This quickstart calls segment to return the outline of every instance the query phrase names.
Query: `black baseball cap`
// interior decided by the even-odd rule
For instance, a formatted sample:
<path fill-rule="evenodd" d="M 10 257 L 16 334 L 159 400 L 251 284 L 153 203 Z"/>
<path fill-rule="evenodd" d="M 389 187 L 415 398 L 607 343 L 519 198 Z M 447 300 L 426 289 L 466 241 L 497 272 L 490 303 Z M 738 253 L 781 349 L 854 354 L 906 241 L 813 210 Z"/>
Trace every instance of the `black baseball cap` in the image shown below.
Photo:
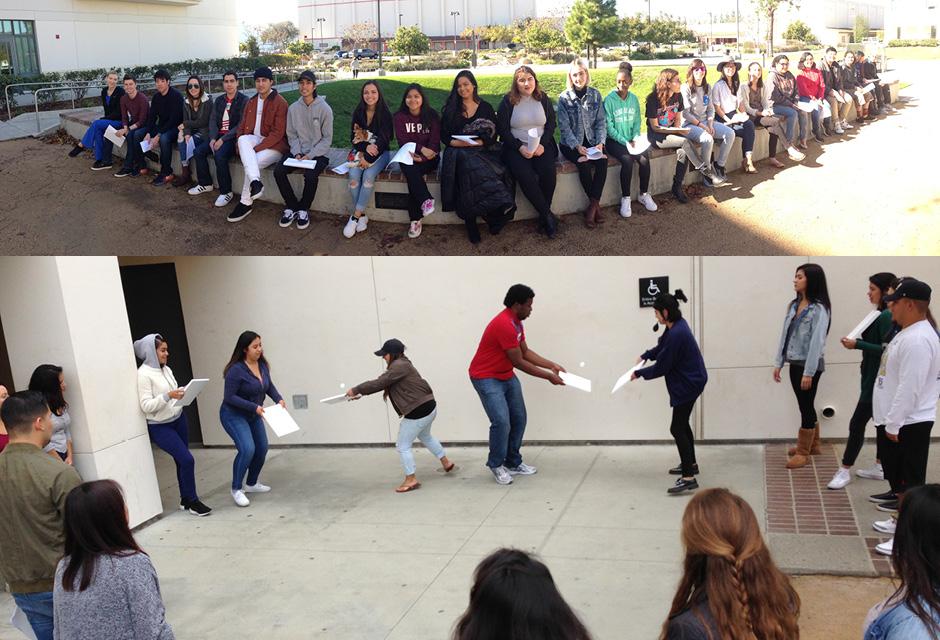
<path fill-rule="evenodd" d="M 266 78 L 273 81 L 273 73 L 271 69 L 267 66 L 263 66 L 256 69 L 253 75 L 255 80 L 261 78 Z"/>
<path fill-rule="evenodd" d="M 309 70 L 305 70 L 298 76 L 298 82 L 303 80 L 307 80 L 316 85 L 316 77 L 313 71 Z"/>
<path fill-rule="evenodd" d="M 904 280 L 898 285 L 893 294 L 889 294 L 883 297 L 885 302 L 893 302 L 903 298 L 929 302 L 931 295 L 931 288 L 925 283 L 912 278 Z"/>
<path fill-rule="evenodd" d="M 404 354 L 405 346 L 399 339 L 388 339 L 379 350 L 375 352 L 375 356 L 384 356 L 388 354 L 395 355 Z"/>

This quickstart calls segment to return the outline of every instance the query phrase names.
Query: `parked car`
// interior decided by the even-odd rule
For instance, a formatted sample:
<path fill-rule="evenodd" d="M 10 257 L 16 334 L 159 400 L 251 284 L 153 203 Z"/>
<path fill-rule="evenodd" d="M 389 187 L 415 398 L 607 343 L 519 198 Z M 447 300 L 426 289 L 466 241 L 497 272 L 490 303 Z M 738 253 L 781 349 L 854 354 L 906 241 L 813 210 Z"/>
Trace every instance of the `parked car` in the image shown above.
<path fill-rule="evenodd" d="M 377 59 L 379 56 L 378 52 L 372 49 L 368 48 L 361 49 L 354 49 L 350 57 L 354 57 L 356 59 Z"/>
<path fill-rule="evenodd" d="M 349 56 L 349 51 L 340 50 L 336 52 L 334 56 L 336 59 L 340 59 L 345 58 Z"/>

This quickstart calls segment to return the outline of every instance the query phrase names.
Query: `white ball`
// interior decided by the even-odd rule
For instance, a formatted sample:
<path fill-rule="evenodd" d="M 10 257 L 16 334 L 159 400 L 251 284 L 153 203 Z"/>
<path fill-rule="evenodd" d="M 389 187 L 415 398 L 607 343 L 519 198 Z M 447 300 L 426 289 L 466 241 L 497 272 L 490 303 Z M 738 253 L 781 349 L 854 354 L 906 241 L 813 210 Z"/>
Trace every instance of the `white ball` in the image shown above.
<path fill-rule="evenodd" d="M 583 362 L 580 362 L 580 367 L 584 368 L 583 367 L 585 366 L 585 362 L 581 361 Z"/>

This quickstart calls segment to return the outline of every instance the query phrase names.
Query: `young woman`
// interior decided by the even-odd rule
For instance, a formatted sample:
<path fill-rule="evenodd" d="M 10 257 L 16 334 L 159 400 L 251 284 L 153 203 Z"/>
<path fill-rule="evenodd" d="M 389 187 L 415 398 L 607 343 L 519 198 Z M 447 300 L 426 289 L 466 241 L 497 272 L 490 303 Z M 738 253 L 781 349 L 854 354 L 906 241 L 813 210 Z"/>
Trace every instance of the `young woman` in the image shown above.
<path fill-rule="evenodd" d="M 855 54 L 849 49 L 844 55 L 843 62 L 839 67 L 839 77 L 841 81 L 843 91 L 850 96 L 855 105 L 856 111 L 856 122 L 862 125 L 869 114 L 869 104 L 872 99 L 870 93 L 859 96 L 858 92 L 862 87 L 859 81 L 856 66 Z"/>
<path fill-rule="evenodd" d="M 347 239 L 367 230 L 368 218 L 364 213 L 371 197 L 378 174 L 384 170 L 390 159 L 389 146 L 394 134 L 392 117 L 378 84 L 371 80 L 363 83 L 360 100 L 352 115 L 351 134 L 352 150 L 349 155 L 350 167 L 348 181 L 354 211 L 343 230 L 343 234 Z"/>
<path fill-rule="evenodd" d="M 411 445 L 416 438 L 439 460 L 444 471 L 450 473 L 456 466 L 446 456 L 443 446 L 431 433 L 431 427 L 437 414 L 436 403 L 431 388 L 404 354 L 405 346 L 398 339 L 390 339 L 374 354 L 384 359 L 388 368 L 379 378 L 361 383 L 349 389 L 346 394 L 351 400 L 382 391 L 384 399 L 391 401 L 393 408 L 401 418 L 397 447 L 405 474 L 405 478 L 395 491 L 401 494 L 418 489 L 421 485 L 416 478 L 416 467 Z"/>
<path fill-rule="evenodd" d="M 543 640 L 591 640 L 590 633 L 559 592 L 547 566 L 524 551 L 504 548 L 496 551 L 482 561 L 476 569 L 468 607 L 456 625 L 452 640 L 491 640 L 497 638 L 508 638 L 507 630 L 512 630 L 512 637 Z"/>
<path fill-rule="evenodd" d="M 182 172 L 173 182 L 174 187 L 189 187 L 193 177 L 189 164 L 193 156 L 195 148 L 200 146 L 204 142 L 209 140 L 209 131 L 213 108 L 213 103 L 204 92 L 200 76 L 192 75 L 187 81 L 187 88 L 184 98 L 183 121 L 179 126 L 183 139 L 178 146 L 179 147 Z"/>
<path fill-rule="evenodd" d="M 69 157 L 77 157 L 85 148 L 94 150 L 95 162 L 92 166 L 92 170 L 103 170 L 113 167 L 112 153 L 114 144 L 103 136 L 110 125 L 117 131 L 122 129 L 121 97 L 125 95 L 124 89 L 119 84 L 117 71 L 109 71 L 106 77 L 106 87 L 102 89 L 101 98 L 104 114 L 103 118 L 96 120 L 91 124 L 80 142 L 76 144 L 69 153 Z"/>
<path fill-rule="evenodd" d="M 847 349 L 857 349 L 862 351 L 861 374 L 861 392 L 855 409 L 849 423 L 849 436 L 842 459 L 842 465 L 828 484 L 828 489 L 841 489 L 851 482 L 851 470 L 864 443 L 865 428 L 872 417 L 872 393 L 880 362 L 882 353 L 892 331 L 892 320 L 891 313 L 883 299 L 895 277 L 893 273 L 881 272 L 870 276 L 868 286 L 868 299 L 882 314 L 863 332 L 860 339 L 841 338 L 841 344 Z M 881 455 L 876 452 L 876 466 L 870 470 L 858 470 L 860 477 L 877 474 L 883 480 L 883 474 L 880 463 Z"/>
<path fill-rule="evenodd" d="M 642 116 L 638 97 L 629 91 L 633 83 L 632 66 L 629 62 L 622 62 L 615 77 L 616 88 L 610 92 L 604 100 L 604 107 L 607 131 L 606 149 L 608 154 L 616 158 L 621 163 L 620 180 L 622 197 L 620 211 L 622 217 L 627 218 L 631 216 L 631 183 L 634 164 L 638 166 L 640 184 L 638 200 L 648 211 L 656 211 L 658 207 L 648 191 L 651 173 L 649 148 L 639 154 L 630 153 L 637 146 L 635 141 L 640 135 Z"/>
<path fill-rule="evenodd" d="M 224 396 L 220 411 L 220 420 L 224 429 L 236 444 L 237 452 L 233 465 L 232 497 L 238 506 L 246 508 L 250 503 L 245 493 L 267 493 L 271 488 L 258 481 L 265 459 L 268 448 L 267 436 L 262 418 L 264 414 L 263 403 L 266 395 L 283 407 L 285 403 L 272 381 L 268 362 L 265 357 L 260 335 L 252 331 L 244 331 L 239 337 L 230 359 L 224 370 Z"/>
<path fill-rule="evenodd" d="M 71 420 L 68 410 L 68 403 L 64 398 L 64 393 L 67 387 L 64 377 L 62 367 L 50 364 L 44 364 L 37 367 L 32 374 L 28 386 L 28 390 L 42 393 L 51 411 L 52 433 L 51 441 L 43 450 L 49 454 L 60 459 L 70 465 L 73 465 L 73 448 L 71 432 Z"/>
<path fill-rule="evenodd" d="M 744 172 L 749 173 L 756 173 L 752 158 L 755 136 L 755 127 L 750 117 L 742 122 L 733 123 L 732 118 L 739 113 L 746 113 L 742 101 L 739 97 L 740 81 L 738 74 L 742 66 L 740 62 L 729 59 L 719 63 L 717 67 L 720 77 L 712 89 L 711 100 L 715 109 L 716 118 L 735 132 L 736 137 L 741 137 L 745 163 Z"/>
<path fill-rule="evenodd" d="M 715 140 L 722 140 L 713 166 L 714 172 L 719 180 L 716 182 L 704 176 L 703 181 L 706 186 L 718 186 L 726 181 L 725 166 L 735 138 L 735 132 L 724 124 L 716 122 L 714 106 L 710 98 L 710 88 L 706 78 L 707 69 L 702 59 L 694 59 L 687 69 L 686 82 L 681 85 L 682 97 L 685 107 L 682 113 L 684 125 L 690 128 L 689 139 L 702 144 L 703 161 L 712 166 L 712 148 Z"/>
<path fill-rule="evenodd" d="M 200 501 L 197 494 L 194 470 L 195 462 L 188 445 L 188 425 L 182 407 L 176 406 L 175 401 L 183 397 L 184 391 L 177 383 L 172 371 L 168 365 L 169 350 L 166 340 L 160 334 L 150 334 L 133 343 L 135 355 L 142 363 L 138 370 L 138 385 L 139 405 L 146 418 L 150 440 L 172 457 L 176 466 L 180 497 L 180 509 L 197 516 L 207 516 L 212 510 Z"/>
<path fill-rule="evenodd" d="M 5 448 L 9 441 L 9 435 L 3 423 L 2 419 L 0 419 L 0 453 Z M 7 389 L 4 385 L 0 385 L 0 407 L 2 407 L 3 402 L 10 396 Z"/>
<path fill-rule="evenodd" d="M 720 181 L 710 166 L 711 148 L 710 135 L 707 143 L 702 141 L 697 151 L 689 136 L 691 127 L 680 127 L 681 121 L 680 114 L 686 109 L 680 91 L 682 83 L 677 71 L 668 67 L 659 73 L 653 89 L 646 99 L 645 116 L 648 122 L 647 135 L 651 145 L 661 149 L 672 148 L 677 149 L 677 161 L 672 188 L 672 195 L 681 203 L 687 203 L 688 199 L 682 188 L 684 177 L 690 164 L 713 184 Z"/>
<path fill-rule="evenodd" d="M 114 480 L 99 480 L 84 483 L 70 491 L 65 501 L 64 516 L 64 556 L 57 564 L 53 594 L 55 636 L 56 640 L 91 640 L 99 638 L 144 638 L 158 640 L 172 640 L 175 636 L 166 619 L 157 574 L 149 557 L 136 542 L 128 526 L 127 508 L 120 486 Z"/>
<path fill-rule="evenodd" d="M 672 410 L 671 432 L 679 452 L 680 465 L 668 471 L 681 477 L 667 491 L 670 495 L 699 488 L 695 477 L 699 472 L 694 450 L 694 438 L 690 423 L 691 412 L 695 402 L 702 393 L 707 382 L 707 374 L 701 353 L 690 328 L 679 309 L 679 301 L 687 302 L 687 298 L 680 289 L 674 295 L 662 293 L 657 296 L 653 306 L 657 322 L 654 330 L 658 330 L 658 325 L 665 325 L 666 329 L 656 346 L 643 353 L 637 360 L 638 364 L 644 361 L 653 361 L 654 364 L 636 371 L 630 379 L 642 378 L 648 380 L 664 376 Z"/>
<path fill-rule="evenodd" d="M 739 96 L 746 111 L 755 125 L 759 125 L 767 129 L 769 133 L 769 161 L 772 166 L 782 169 L 785 165 L 776 159 L 777 146 L 778 140 L 784 140 L 787 147 L 788 154 L 791 159 L 798 162 L 805 158 L 804 154 L 788 143 L 787 138 L 779 117 L 775 116 L 762 80 L 763 70 L 759 63 L 753 61 L 748 68 L 748 83 L 739 87 Z"/>
<path fill-rule="evenodd" d="M 422 218 L 434 212 L 435 203 L 425 182 L 425 176 L 437 170 L 439 162 L 440 144 L 440 120 L 436 112 L 428 104 L 420 84 L 414 83 L 406 88 L 398 111 L 393 117 L 395 136 L 400 146 L 412 142 L 417 145 L 412 157 L 415 162 L 411 165 L 401 164 L 400 168 L 407 181 L 408 188 L 410 228 L 408 234 L 411 239 L 419 237 L 422 231 Z"/>
<path fill-rule="evenodd" d="M 550 97 L 540 88 L 535 72 L 530 66 L 522 65 L 515 71 L 510 91 L 503 97 L 497 112 L 497 126 L 505 161 L 525 195 L 538 214 L 538 232 L 554 238 L 558 230 L 557 219 L 551 208 L 557 178 L 555 164 L 558 152 L 554 137 L 556 118 Z M 529 151 L 529 133 L 530 129 L 536 129 L 535 151 Z"/>
<path fill-rule="evenodd" d="M 773 105 L 774 114 L 781 118 L 784 122 L 787 144 L 791 146 L 796 146 L 796 140 L 797 124 L 799 120 L 799 110 L 797 106 L 798 98 L 798 92 L 794 75 L 789 70 L 789 58 L 782 54 L 776 56 L 773 60 L 772 70 L 769 77 L 770 89 L 770 99 Z"/>
<path fill-rule="evenodd" d="M 845 133 L 844 123 L 851 102 L 849 96 L 843 92 L 836 58 L 837 52 L 835 48 L 830 46 L 826 50 L 820 68 L 825 88 L 826 98 L 830 108 L 831 114 L 830 118 L 824 119 L 824 129 L 828 135 Z"/>
<path fill-rule="evenodd" d="M 805 466 L 809 461 L 809 455 L 819 453 L 819 429 L 814 403 L 819 381 L 824 369 L 824 348 L 831 321 L 831 307 L 824 270 L 818 264 L 806 263 L 796 269 L 793 284 L 796 297 L 789 303 L 776 353 L 773 378 L 776 383 L 781 383 L 781 370 L 785 362 L 789 364 L 789 377 L 799 408 L 801 421 L 796 448 L 792 452 L 786 467 L 792 469 Z"/>
<path fill-rule="evenodd" d="M 576 166 L 583 191 L 588 198 L 589 204 L 583 215 L 586 228 L 592 228 L 604 221 L 600 208 L 600 201 L 606 180 L 608 164 L 607 157 L 604 153 L 604 145 L 607 136 L 605 115 L 602 96 L 596 88 L 590 86 L 590 73 L 586 62 L 578 57 L 570 65 L 567 76 L 567 89 L 559 95 L 557 106 L 558 125 L 560 132 L 560 147 L 562 155 Z M 599 155 L 595 158 L 588 157 L 589 152 Z"/>
<path fill-rule="evenodd" d="M 659 640 L 728 639 L 793 640 L 799 638 L 800 598 L 787 577 L 774 563 L 762 537 L 756 516 L 746 501 L 725 489 L 704 490 L 690 500 L 683 515 L 681 534 L 685 551 L 683 573 Z"/>
<path fill-rule="evenodd" d="M 797 88 L 800 102 L 813 104 L 816 108 L 808 114 L 800 109 L 800 147 L 806 149 L 808 145 L 809 133 L 809 120 L 812 120 L 812 131 L 816 141 L 822 143 L 824 139 L 820 130 L 822 107 L 826 92 L 824 80 L 822 72 L 817 68 L 811 53 L 807 51 L 801 55 L 798 64 Z"/>

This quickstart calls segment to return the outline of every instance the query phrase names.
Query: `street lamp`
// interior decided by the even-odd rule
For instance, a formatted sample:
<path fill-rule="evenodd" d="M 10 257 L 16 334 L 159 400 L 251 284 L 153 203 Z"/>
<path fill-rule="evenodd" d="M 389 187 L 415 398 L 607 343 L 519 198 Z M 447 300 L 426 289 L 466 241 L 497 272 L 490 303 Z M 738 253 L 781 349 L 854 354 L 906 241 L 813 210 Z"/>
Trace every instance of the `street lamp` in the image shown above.
<path fill-rule="evenodd" d="M 399 22 L 399 29 L 401 29 L 402 23 L 403 14 L 401 13 L 398 14 Z"/>
<path fill-rule="evenodd" d="M 737 58 L 741 60 L 740 35 L 740 23 L 739 4 L 739 0 L 736 0 L 736 42 Z"/>
<path fill-rule="evenodd" d="M 713 20 L 713 16 L 712 12 L 708 12 L 709 17 L 710 21 L 710 36 L 709 51 L 714 45 L 714 39 Z"/>
<path fill-rule="evenodd" d="M 323 23 L 325 23 L 326 19 L 322 17 L 321 17 L 316 20 L 319 24 L 320 34 L 320 38 L 321 42 L 320 47 L 322 50 L 323 46 Z"/>
<path fill-rule="evenodd" d="M 458 11 L 451 11 L 450 14 L 454 20 L 454 54 L 456 57 L 457 53 L 457 17 L 461 13 Z"/>
<path fill-rule="evenodd" d="M 647 0 L 648 6 L 648 23 L 651 23 L 651 1 L 653 0 Z"/>
<path fill-rule="evenodd" d="M 378 76 L 384 76 L 383 59 L 382 55 L 383 53 L 381 25 L 381 9 L 380 0 L 376 0 L 377 22 L 378 48 Z"/>

